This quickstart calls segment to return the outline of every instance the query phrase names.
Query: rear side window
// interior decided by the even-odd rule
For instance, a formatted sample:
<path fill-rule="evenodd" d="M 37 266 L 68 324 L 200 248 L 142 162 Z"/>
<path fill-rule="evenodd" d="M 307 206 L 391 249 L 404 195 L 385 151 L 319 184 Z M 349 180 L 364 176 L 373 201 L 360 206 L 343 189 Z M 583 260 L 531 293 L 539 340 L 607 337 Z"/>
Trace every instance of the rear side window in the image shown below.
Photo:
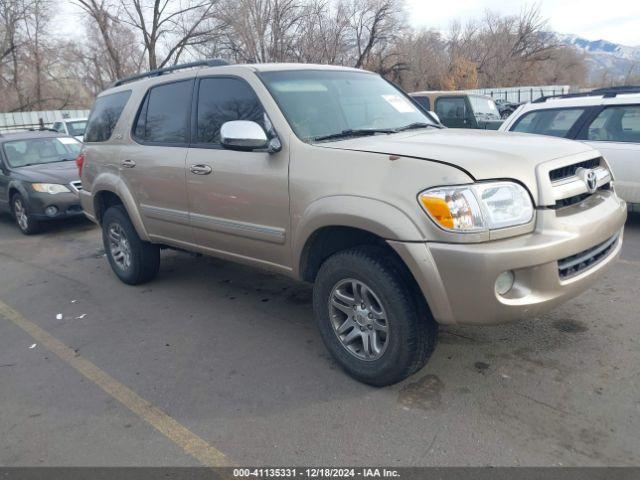
<path fill-rule="evenodd" d="M 625 106 L 607 107 L 592 121 L 587 130 L 587 139 L 595 141 L 608 141 L 619 142 L 640 143 L 640 106 L 636 105 L 634 106 Z"/>
<path fill-rule="evenodd" d="M 452 119 L 465 119 L 467 115 L 466 112 L 466 104 L 465 99 L 460 97 L 456 98 L 440 98 L 436 100 L 435 106 L 437 115 L 441 118 Z"/>
<path fill-rule="evenodd" d="M 222 77 L 218 78 L 204 78 L 200 80 L 197 107 L 197 122 L 195 143 L 206 144 L 220 144 L 220 130 L 223 123 L 236 120 L 246 120 L 256 122 L 264 128 L 264 109 L 252 88 L 243 80 L 235 78 Z"/>
<path fill-rule="evenodd" d="M 567 137 L 570 131 L 574 126 L 586 110 L 582 108 L 573 108 L 571 109 L 563 109 L 543 110 L 533 111 L 522 116 L 511 130 L 517 132 L 529 133 L 546 135 L 560 137 Z"/>
<path fill-rule="evenodd" d="M 91 112 L 88 122 L 84 137 L 84 142 L 103 142 L 109 140 L 112 134 L 116 124 L 132 91 L 124 91 L 99 97 L 96 101 Z"/>
<path fill-rule="evenodd" d="M 157 86 L 150 89 L 147 94 L 140 110 L 134 130 L 134 136 L 141 141 L 146 142 L 169 144 L 186 144 L 188 140 L 188 116 L 191 100 L 193 80 L 186 80 Z"/>

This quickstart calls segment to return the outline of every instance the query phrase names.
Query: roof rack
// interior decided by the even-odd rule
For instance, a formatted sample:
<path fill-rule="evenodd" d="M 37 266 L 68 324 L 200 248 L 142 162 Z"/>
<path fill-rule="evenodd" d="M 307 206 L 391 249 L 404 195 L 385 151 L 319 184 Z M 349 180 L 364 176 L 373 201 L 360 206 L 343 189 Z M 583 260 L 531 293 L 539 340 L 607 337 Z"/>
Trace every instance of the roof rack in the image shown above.
<path fill-rule="evenodd" d="M 26 131 L 48 131 L 53 132 L 60 133 L 60 132 L 52 128 L 47 127 L 43 127 L 33 128 L 34 127 L 26 129 Z"/>
<path fill-rule="evenodd" d="M 601 96 L 605 98 L 614 98 L 619 94 L 640 93 L 640 86 L 618 86 L 614 87 L 607 87 L 599 88 L 586 92 L 563 94 L 539 97 L 531 102 L 534 103 L 542 103 L 551 98 L 574 98 L 578 97 Z"/>
<path fill-rule="evenodd" d="M 230 65 L 227 61 L 222 59 L 210 59 L 206 60 L 180 64 L 169 67 L 153 70 L 143 73 L 119 79 L 112 83 L 111 87 L 119 86 L 133 81 L 145 78 L 160 76 L 164 74 L 183 69 L 208 66 L 210 67 Z"/>
<path fill-rule="evenodd" d="M 614 97 L 618 94 L 633 93 L 640 93 L 640 86 L 617 86 L 613 87 L 607 87 L 595 89 L 590 93 L 599 94 L 603 94 L 604 98 Z"/>

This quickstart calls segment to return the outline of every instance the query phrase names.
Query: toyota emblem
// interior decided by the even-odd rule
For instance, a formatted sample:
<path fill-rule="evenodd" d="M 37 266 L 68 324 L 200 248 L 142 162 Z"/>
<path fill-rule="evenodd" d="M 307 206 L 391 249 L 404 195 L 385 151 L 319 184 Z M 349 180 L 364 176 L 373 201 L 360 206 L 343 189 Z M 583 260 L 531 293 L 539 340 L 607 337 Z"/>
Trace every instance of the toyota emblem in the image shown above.
<path fill-rule="evenodd" d="M 587 188 L 589 193 L 593 193 L 596 191 L 597 187 L 597 176 L 595 171 L 593 170 L 589 170 L 586 174 L 584 178 Z"/>
<path fill-rule="evenodd" d="M 593 193 L 597 190 L 598 182 L 598 178 L 595 170 L 591 169 L 587 169 L 581 167 L 576 170 L 576 176 L 581 179 L 584 183 L 589 193 Z"/>

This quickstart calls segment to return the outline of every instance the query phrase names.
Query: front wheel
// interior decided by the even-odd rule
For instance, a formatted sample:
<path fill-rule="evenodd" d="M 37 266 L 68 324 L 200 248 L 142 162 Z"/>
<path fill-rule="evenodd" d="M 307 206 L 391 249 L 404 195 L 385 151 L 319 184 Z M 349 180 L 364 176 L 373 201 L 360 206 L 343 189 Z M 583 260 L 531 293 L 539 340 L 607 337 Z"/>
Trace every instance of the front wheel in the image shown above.
<path fill-rule="evenodd" d="M 435 347 L 438 330 L 437 324 L 430 315 L 425 303 L 411 287 L 396 260 L 381 249 L 363 247 L 340 252 L 329 258 L 321 267 L 314 286 L 313 301 L 314 312 L 324 343 L 332 355 L 349 374 L 362 382 L 378 386 L 389 385 L 400 381 L 419 370 L 427 362 Z"/>
<path fill-rule="evenodd" d="M 124 208 L 120 205 L 108 208 L 102 219 L 103 241 L 106 254 L 113 271 L 122 282 L 132 285 L 136 285 L 147 282 L 153 279 L 158 273 L 160 264 L 160 250 L 158 246 L 141 240 L 136 231 Z"/>
<path fill-rule="evenodd" d="M 40 226 L 38 223 L 30 214 L 28 206 L 21 194 L 17 193 L 12 197 L 11 204 L 12 210 L 16 223 L 16 224 L 23 234 L 27 235 L 31 235 L 38 232 L 40 230 Z"/>

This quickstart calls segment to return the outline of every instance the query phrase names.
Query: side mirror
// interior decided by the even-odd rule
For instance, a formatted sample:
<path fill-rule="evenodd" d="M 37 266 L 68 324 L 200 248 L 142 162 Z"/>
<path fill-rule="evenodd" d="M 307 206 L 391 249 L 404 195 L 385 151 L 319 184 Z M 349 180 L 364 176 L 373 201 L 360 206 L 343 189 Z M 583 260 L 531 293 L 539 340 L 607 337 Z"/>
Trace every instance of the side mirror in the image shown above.
<path fill-rule="evenodd" d="M 428 112 L 438 123 L 442 124 L 442 123 L 439 117 L 436 113 L 435 111 L 430 111 Z"/>
<path fill-rule="evenodd" d="M 223 147 L 234 150 L 249 151 L 256 149 L 267 148 L 269 143 L 267 136 L 262 127 L 254 121 L 237 120 L 223 123 L 220 131 L 221 143 Z"/>

